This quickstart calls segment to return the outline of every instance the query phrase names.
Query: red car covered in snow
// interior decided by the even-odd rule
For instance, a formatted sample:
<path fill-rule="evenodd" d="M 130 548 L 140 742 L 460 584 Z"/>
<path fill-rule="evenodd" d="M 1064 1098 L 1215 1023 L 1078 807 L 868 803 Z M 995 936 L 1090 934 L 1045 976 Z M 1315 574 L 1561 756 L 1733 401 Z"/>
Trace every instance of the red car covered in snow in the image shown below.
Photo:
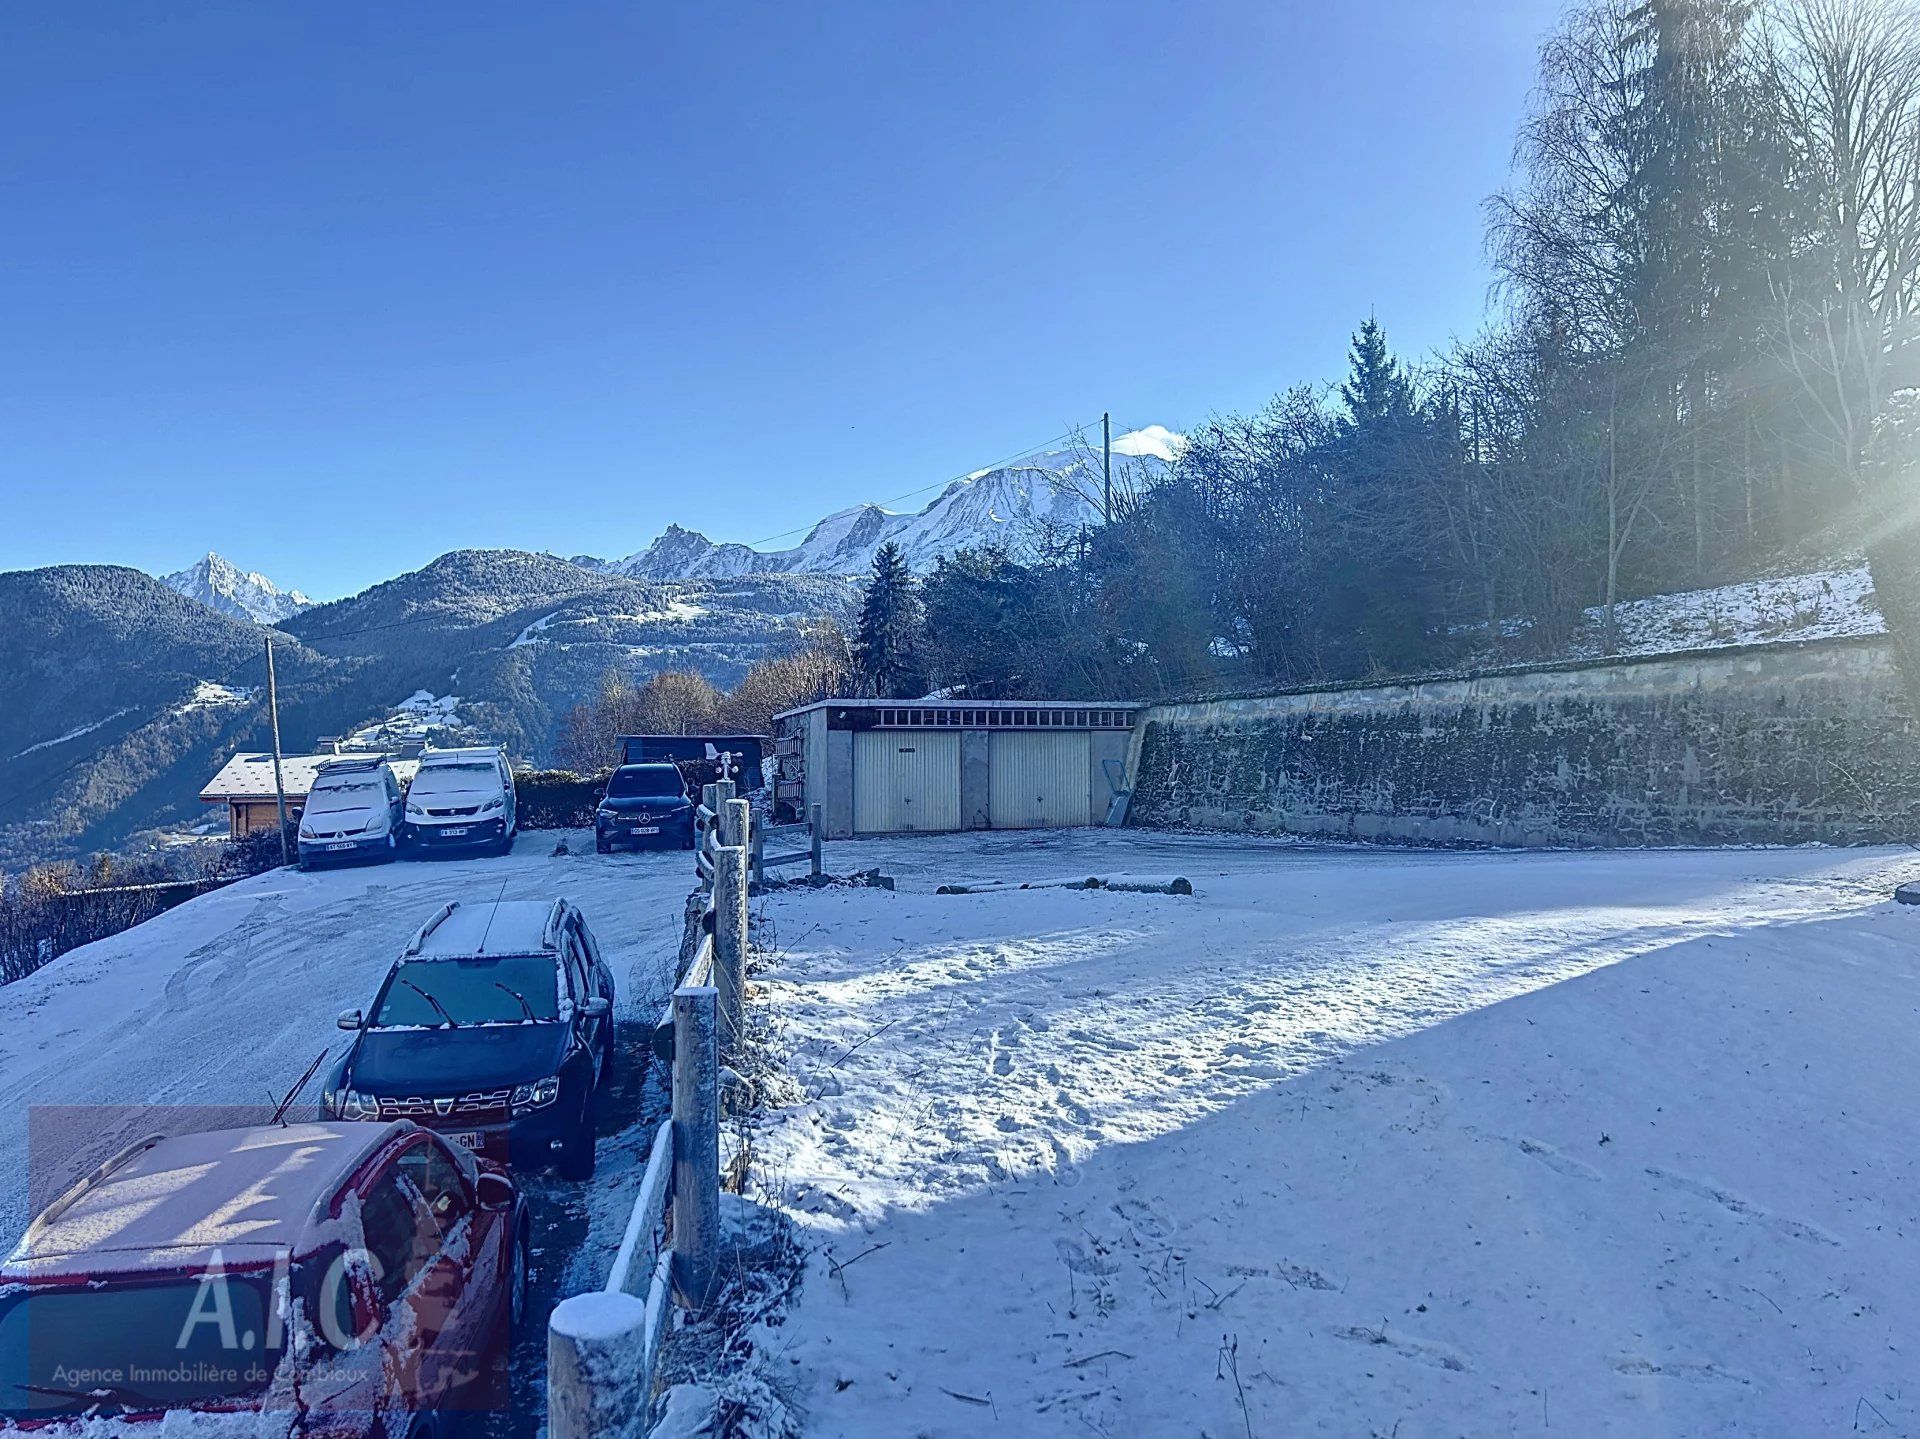
<path fill-rule="evenodd" d="M 116 1155 L 45 1208 L 0 1271 L 0 1411 L 17 1425 L 55 1427 L 193 1409 L 217 1427 L 219 1414 L 285 1417 L 288 1433 L 438 1439 L 454 1415 L 501 1402 L 508 1347 L 525 1305 L 527 1218 L 524 1201 L 509 1178 L 417 1126 L 404 1122 L 275 1125 L 145 1139 Z"/>

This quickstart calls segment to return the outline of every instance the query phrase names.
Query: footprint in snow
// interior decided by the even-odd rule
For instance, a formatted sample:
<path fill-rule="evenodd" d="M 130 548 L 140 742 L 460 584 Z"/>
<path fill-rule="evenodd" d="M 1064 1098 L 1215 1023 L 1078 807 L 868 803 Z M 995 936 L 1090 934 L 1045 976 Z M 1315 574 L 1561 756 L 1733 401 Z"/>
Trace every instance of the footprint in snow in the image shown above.
<path fill-rule="evenodd" d="M 1317 1271 L 1307 1267 L 1293 1264 L 1284 1264 L 1275 1271 L 1278 1276 L 1296 1289 L 1303 1288 L 1324 1292 L 1332 1291 L 1337 1288 L 1333 1281 Z"/>
<path fill-rule="evenodd" d="M 1114 1203 L 1110 1209 L 1140 1236 L 1152 1239 L 1163 1239 L 1173 1232 L 1175 1225 L 1148 1205 L 1133 1199 Z"/>
<path fill-rule="evenodd" d="M 1056 1251 L 1060 1259 L 1071 1269 L 1078 1273 L 1103 1276 L 1116 1273 L 1119 1268 L 1118 1261 L 1097 1252 L 1076 1240 L 1059 1238 L 1056 1242 Z"/>
<path fill-rule="evenodd" d="M 1525 1138 L 1519 1138 L 1517 1144 L 1522 1153 L 1538 1159 L 1558 1173 L 1583 1180 L 1596 1181 L 1602 1178 L 1600 1171 L 1582 1161 L 1567 1155 L 1542 1142 Z"/>
<path fill-rule="evenodd" d="M 1680 1175 L 1655 1167 L 1649 1167 L 1644 1171 L 1652 1178 L 1713 1202 L 1735 1216 L 1763 1225 L 1789 1237 L 1809 1242 L 1838 1247 L 1838 1240 L 1815 1226 L 1771 1213 L 1730 1192 L 1708 1182 Z"/>
<path fill-rule="evenodd" d="M 1648 1359 L 1635 1357 L 1624 1357 L 1615 1361 L 1613 1368 L 1622 1375 L 1665 1377 L 1696 1383 L 1715 1382 L 1749 1385 L 1750 1381 L 1711 1362 L 1700 1363 L 1680 1362 L 1657 1363 Z"/>
<path fill-rule="evenodd" d="M 1590 1181 L 1600 1181 L 1604 1177 L 1600 1171 L 1544 1142 L 1528 1138 L 1485 1133 L 1474 1125 L 1462 1126 L 1462 1132 L 1474 1137 L 1488 1139 L 1497 1143 L 1514 1145 L 1521 1153 L 1537 1160 L 1557 1172 L 1570 1177 Z"/>
<path fill-rule="evenodd" d="M 1467 1372 L 1469 1367 L 1463 1358 L 1445 1347 L 1390 1335 L 1383 1329 L 1375 1329 L 1363 1326 L 1345 1326 L 1329 1330 L 1333 1336 L 1355 1342 L 1387 1348 L 1406 1358 L 1451 1372 Z"/>
<path fill-rule="evenodd" d="M 1060 1092 L 1055 1095 L 1055 1101 L 1061 1111 L 1076 1124 L 1085 1125 L 1089 1123 L 1092 1117 L 1089 1109 L 1065 1092 Z"/>

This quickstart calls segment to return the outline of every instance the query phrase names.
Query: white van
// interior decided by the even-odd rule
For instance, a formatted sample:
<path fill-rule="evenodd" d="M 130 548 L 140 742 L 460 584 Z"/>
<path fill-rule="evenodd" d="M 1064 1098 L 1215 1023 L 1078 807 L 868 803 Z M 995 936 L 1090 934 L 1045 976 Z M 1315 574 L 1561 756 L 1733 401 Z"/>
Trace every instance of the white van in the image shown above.
<path fill-rule="evenodd" d="M 517 797 L 512 772 L 503 752 L 496 746 L 426 751 L 406 796 L 404 830 L 407 841 L 419 850 L 488 848 L 503 854 L 510 850 L 517 827 Z"/>
<path fill-rule="evenodd" d="M 331 860 L 392 859 L 402 827 L 401 790 L 385 757 L 369 756 L 337 759 L 320 766 L 305 803 L 297 832 L 299 866 L 304 870 Z"/>

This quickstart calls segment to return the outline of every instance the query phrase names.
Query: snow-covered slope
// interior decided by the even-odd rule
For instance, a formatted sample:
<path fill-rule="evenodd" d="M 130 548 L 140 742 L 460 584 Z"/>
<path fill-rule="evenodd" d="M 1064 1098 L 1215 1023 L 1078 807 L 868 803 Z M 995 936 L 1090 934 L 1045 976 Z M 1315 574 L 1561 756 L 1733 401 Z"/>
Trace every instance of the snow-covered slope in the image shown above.
<path fill-rule="evenodd" d="M 739 543 L 717 543 L 675 524 L 644 550 L 615 562 L 580 556 L 575 562 L 587 568 L 649 580 L 733 578 L 750 573 L 857 574 L 867 569 L 882 543 L 898 543 L 914 570 L 929 571 L 940 557 L 964 548 L 997 544 L 1017 554 L 1031 554 L 1049 533 L 1064 533 L 1099 521 L 1100 468 L 1097 453 L 1068 449 L 986 469 L 950 483 L 920 511 L 903 514 L 869 503 L 834 512 L 817 522 L 797 546 L 766 552 Z M 1183 437 L 1157 425 L 1118 436 L 1113 443 L 1117 483 L 1136 485 L 1156 475 L 1177 458 Z"/>
<path fill-rule="evenodd" d="M 1615 608 L 1616 654 L 1647 655 L 1685 650 L 1885 633 L 1885 626 L 1866 564 L 1856 563 L 1810 573 L 1766 577 L 1708 589 L 1664 594 L 1618 603 Z M 1586 610 L 1584 626 L 1574 645 L 1579 654 L 1604 652 L 1604 613 L 1598 606 Z"/>
<path fill-rule="evenodd" d="M 243 571 L 213 551 L 191 566 L 160 578 L 169 587 L 230 617 L 272 625 L 312 606 L 314 602 L 297 590 L 283 590 L 259 572 Z"/>

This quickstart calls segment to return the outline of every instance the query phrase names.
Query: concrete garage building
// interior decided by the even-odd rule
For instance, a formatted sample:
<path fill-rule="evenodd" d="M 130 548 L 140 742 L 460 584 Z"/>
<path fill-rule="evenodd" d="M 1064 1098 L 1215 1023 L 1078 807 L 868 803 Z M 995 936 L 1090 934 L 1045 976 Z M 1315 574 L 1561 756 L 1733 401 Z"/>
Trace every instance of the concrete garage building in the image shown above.
<path fill-rule="evenodd" d="M 828 837 L 983 829 L 1017 829 L 1105 824 L 1114 797 L 1126 788 L 1125 763 L 1137 704 L 1118 701 L 916 701 L 835 699 L 784 712 L 776 717 L 779 798 L 801 810 L 820 805 Z"/>

